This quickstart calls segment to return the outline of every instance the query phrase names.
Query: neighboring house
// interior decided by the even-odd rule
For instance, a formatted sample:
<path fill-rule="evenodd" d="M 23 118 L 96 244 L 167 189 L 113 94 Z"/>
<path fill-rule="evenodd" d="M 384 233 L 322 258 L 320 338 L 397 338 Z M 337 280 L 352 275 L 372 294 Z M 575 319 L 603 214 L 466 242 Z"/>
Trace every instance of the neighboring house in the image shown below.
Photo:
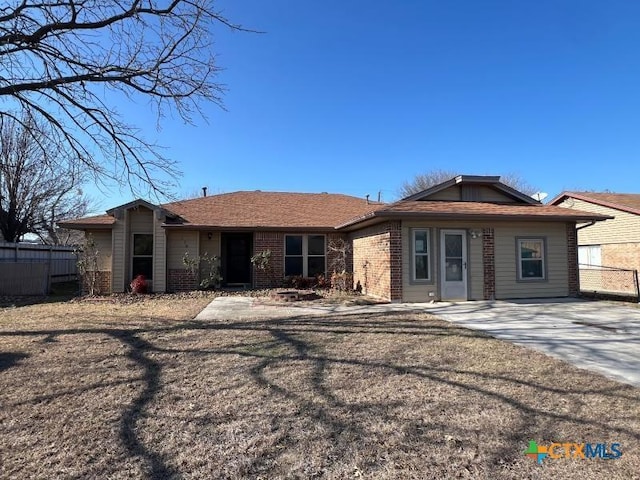
<path fill-rule="evenodd" d="M 267 192 L 236 192 L 159 205 L 139 200 L 111 209 L 104 215 L 62 222 L 62 227 L 80 229 L 92 234 L 103 254 L 100 277 L 105 291 L 122 292 L 135 275 L 141 273 L 150 278 L 155 292 L 191 289 L 197 286 L 197 275 L 192 275 L 182 262 L 186 251 L 193 258 L 206 252 L 221 257 L 223 285 L 277 286 L 285 276 L 325 274 L 332 260 L 327 246 L 332 239 L 342 238 L 353 246 L 348 268 L 363 292 L 393 301 L 461 300 L 570 296 L 578 293 L 576 223 L 606 220 L 607 216 L 545 205 L 501 183 L 499 177 L 477 176 L 460 176 L 392 204 L 371 203 L 364 199 L 344 195 Z M 271 249 L 271 275 L 251 268 L 250 257 L 266 249 Z"/>
<path fill-rule="evenodd" d="M 640 194 L 629 194 L 598 192 L 571 192 L 567 191 L 560 194 L 550 201 L 550 204 L 609 216 L 614 218 L 605 222 L 582 228 L 578 231 L 579 263 L 590 266 L 601 266 L 640 270 Z M 615 285 L 607 285 L 612 289 L 616 290 Z M 609 283 L 614 280 L 611 274 L 611 279 Z"/>

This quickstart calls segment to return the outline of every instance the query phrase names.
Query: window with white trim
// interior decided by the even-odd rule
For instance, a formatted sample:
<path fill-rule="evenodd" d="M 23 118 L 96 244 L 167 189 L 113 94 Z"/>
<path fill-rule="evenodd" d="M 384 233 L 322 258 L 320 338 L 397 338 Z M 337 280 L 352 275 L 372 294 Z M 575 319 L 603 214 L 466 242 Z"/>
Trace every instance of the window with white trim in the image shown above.
<path fill-rule="evenodd" d="M 587 269 L 601 266 L 601 245 L 588 245 L 586 246 L 578 246 L 578 262 L 581 268 Z"/>
<path fill-rule="evenodd" d="M 414 281 L 429 281 L 431 278 L 430 273 L 431 269 L 430 250 L 430 233 L 429 229 L 412 229 L 412 244 L 413 266 L 412 277 Z"/>
<path fill-rule="evenodd" d="M 545 271 L 545 246 L 544 239 L 540 238 L 522 238 L 517 240 L 518 264 L 518 276 L 519 280 L 544 280 L 546 276 Z"/>
<path fill-rule="evenodd" d="M 147 279 L 152 279 L 153 269 L 153 234 L 133 234 L 132 271 L 131 269 L 132 279 L 139 275 L 143 275 Z"/>
<path fill-rule="evenodd" d="M 285 276 L 293 276 L 314 277 L 318 275 L 324 275 L 326 272 L 326 258 L 325 235 L 285 235 Z"/>

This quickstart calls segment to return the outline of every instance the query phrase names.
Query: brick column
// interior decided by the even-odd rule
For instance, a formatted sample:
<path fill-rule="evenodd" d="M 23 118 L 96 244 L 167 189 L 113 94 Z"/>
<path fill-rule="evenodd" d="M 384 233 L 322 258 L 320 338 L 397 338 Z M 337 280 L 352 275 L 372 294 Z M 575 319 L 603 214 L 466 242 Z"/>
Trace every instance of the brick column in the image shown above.
<path fill-rule="evenodd" d="M 402 289 L 402 238 L 401 221 L 392 221 L 388 223 L 389 240 L 390 270 L 391 277 L 390 292 L 390 301 L 402 301 L 403 290 Z"/>
<path fill-rule="evenodd" d="M 578 296 L 580 291 L 579 284 L 578 257 L 577 234 L 575 223 L 570 222 L 566 224 L 567 234 L 567 249 L 568 271 L 568 290 L 569 296 Z"/>
<path fill-rule="evenodd" d="M 494 228 L 483 228 L 482 233 L 482 244 L 483 266 L 483 298 L 486 300 L 491 300 L 495 299 L 495 247 Z"/>
<path fill-rule="evenodd" d="M 271 250 L 271 255 L 268 270 L 263 270 L 253 269 L 253 287 L 260 288 L 278 287 L 282 286 L 284 275 L 284 234 L 279 232 L 256 232 L 254 236 L 253 255 L 257 254 L 267 250 Z"/>

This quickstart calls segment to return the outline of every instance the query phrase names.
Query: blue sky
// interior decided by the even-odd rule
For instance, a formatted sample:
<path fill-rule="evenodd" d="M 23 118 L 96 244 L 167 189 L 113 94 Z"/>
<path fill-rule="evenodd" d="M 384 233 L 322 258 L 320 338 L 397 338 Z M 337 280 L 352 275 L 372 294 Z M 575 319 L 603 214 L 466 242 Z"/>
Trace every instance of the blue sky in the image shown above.
<path fill-rule="evenodd" d="M 226 112 L 213 105 L 203 106 L 209 120 L 190 127 L 177 118 L 167 117 L 158 133 L 155 118 L 139 105 L 118 105 L 127 121 L 142 128 L 145 136 L 166 146 L 165 154 L 180 162 L 183 173 L 179 194 L 189 194 L 206 185 L 211 193 L 253 189 L 316 192 L 325 191 L 375 197 L 380 190 L 384 200 L 393 201 L 401 184 L 416 174 L 439 168 L 471 174 L 516 173 L 552 196 L 564 189 L 585 189 L 639 192 L 640 122 L 640 1 L 475 1 L 302 1 L 224 0 L 215 4 L 233 21 L 266 33 L 260 34 L 230 32 L 220 28 L 214 32 L 219 63 L 225 69 L 218 79 L 229 87 L 225 98 Z M 127 189 L 95 194 L 101 210 L 132 199 Z"/>

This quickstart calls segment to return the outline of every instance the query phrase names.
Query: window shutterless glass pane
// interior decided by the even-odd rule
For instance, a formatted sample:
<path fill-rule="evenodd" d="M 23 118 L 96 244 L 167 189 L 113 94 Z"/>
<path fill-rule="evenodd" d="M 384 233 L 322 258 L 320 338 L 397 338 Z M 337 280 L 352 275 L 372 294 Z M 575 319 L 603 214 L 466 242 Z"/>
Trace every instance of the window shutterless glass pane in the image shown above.
<path fill-rule="evenodd" d="M 296 257 L 285 257 L 285 276 L 292 276 L 303 275 L 303 256 L 298 256 Z"/>
<path fill-rule="evenodd" d="M 321 274 L 324 275 L 325 273 L 325 256 L 320 256 L 318 257 L 308 257 L 308 262 L 307 266 L 308 266 L 307 272 L 309 277 L 314 277 Z"/>
<path fill-rule="evenodd" d="M 325 237 L 322 235 L 310 235 L 308 238 L 308 255 L 325 255 Z"/>
<path fill-rule="evenodd" d="M 415 280 L 422 280 L 429 279 L 428 264 L 428 257 L 425 255 L 415 255 Z"/>
<path fill-rule="evenodd" d="M 147 279 L 152 279 L 152 275 L 153 261 L 152 257 L 134 257 L 132 260 L 132 279 L 139 275 L 143 275 Z"/>
<path fill-rule="evenodd" d="M 286 236 L 285 241 L 286 245 L 285 246 L 285 255 L 302 255 L 302 250 L 303 236 Z"/>
<path fill-rule="evenodd" d="M 543 278 L 543 263 L 541 259 L 540 260 L 536 259 L 532 260 L 523 259 L 521 262 L 521 270 L 522 278 Z"/>
<path fill-rule="evenodd" d="M 445 234 L 445 256 L 448 257 L 461 258 L 463 249 L 462 244 L 462 235 L 458 234 Z"/>
<path fill-rule="evenodd" d="M 415 253 L 428 253 L 428 242 L 427 231 L 414 231 L 414 243 Z"/>
<path fill-rule="evenodd" d="M 153 234 L 134 234 L 134 249 L 133 255 L 153 255 Z"/>
<path fill-rule="evenodd" d="M 447 259 L 445 267 L 445 275 L 446 281 L 462 281 L 463 277 L 462 259 Z"/>
<path fill-rule="evenodd" d="M 538 241 L 522 241 L 520 244 L 521 258 L 524 259 L 529 258 L 542 259 L 542 242 Z"/>

